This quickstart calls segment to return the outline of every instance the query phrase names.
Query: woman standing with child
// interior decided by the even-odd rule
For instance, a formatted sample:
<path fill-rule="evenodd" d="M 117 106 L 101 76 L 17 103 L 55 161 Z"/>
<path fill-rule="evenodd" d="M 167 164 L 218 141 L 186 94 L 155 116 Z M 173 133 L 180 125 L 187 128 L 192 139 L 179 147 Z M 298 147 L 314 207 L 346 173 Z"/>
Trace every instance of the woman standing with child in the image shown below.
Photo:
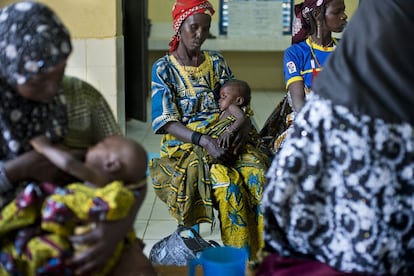
<path fill-rule="evenodd" d="M 247 142 L 248 133 L 251 129 L 250 119 L 236 134 L 233 141 L 234 148 L 223 148 L 218 145 L 217 138 L 234 119 L 220 121 L 219 92 L 222 85 L 228 80 L 233 78 L 233 73 L 220 53 L 212 51 L 204 51 L 200 49 L 209 34 L 211 20 L 214 10 L 211 4 L 204 0 L 178 0 L 173 7 L 172 15 L 174 20 L 173 28 L 175 33 L 171 41 L 169 53 L 155 62 L 152 71 L 152 125 L 155 133 L 164 134 L 161 143 L 161 158 L 151 160 L 150 171 L 154 187 L 158 196 L 166 203 L 172 216 L 181 224 L 189 226 L 203 222 L 213 223 L 213 208 L 218 207 L 222 242 L 227 245 L 248 249 L 251 258 L 255 258 L 255 254 L 263 244 L 262 234 L 263 228 L 260 206 L 264 181 L 264 175 L 269 163 L 267 156 L 262 153 L 251 143 Z M 221 175 L 213 175 L 209 168 L 212 163 L 220 163 L 226 165 L 229 170 Z M 214 187 L 211 179 L 220 179 Z"/>

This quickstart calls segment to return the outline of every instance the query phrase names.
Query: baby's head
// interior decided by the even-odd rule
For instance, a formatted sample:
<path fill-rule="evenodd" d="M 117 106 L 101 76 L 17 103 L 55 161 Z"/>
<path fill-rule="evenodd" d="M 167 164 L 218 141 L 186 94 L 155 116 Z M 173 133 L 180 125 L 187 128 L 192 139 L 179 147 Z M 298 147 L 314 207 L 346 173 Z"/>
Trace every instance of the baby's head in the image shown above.
<path fill-rule="evenodd" d="M 223 85 L 220 90 L 220 106 L 221 110 L 226 109 L 230 104 L 234 104 L 238 106 L 242 107 L 246 106 L 250 104 L 251 96 L 251 91 L 250 87 L 247 82 L 240 80 L 234 79 L 226 81 Z"/>
<path fill-rule="evenodd" d="M 112 180 L 119 180 L 125 183 L 137 183 L 146 177 L 147 161 L 147 154 L 144 148 L 138 143 L 130 139 L 123 136 L 116 135 L 107 137 L 105 139 L 89 149 L 86 155 L 85 164 L 93 169 L 102 171 L 102 173 L 107 175 Z"/>

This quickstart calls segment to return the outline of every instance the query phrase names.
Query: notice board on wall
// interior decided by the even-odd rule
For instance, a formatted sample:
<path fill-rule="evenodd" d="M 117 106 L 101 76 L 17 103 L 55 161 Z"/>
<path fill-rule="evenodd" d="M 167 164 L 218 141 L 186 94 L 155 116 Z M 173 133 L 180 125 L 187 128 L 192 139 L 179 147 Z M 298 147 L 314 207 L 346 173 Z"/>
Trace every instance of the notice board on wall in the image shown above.
<path fill-rule="evenodd" d="M 228 16 L 227 37 L 248 37 L 267 38 L 272 37 L 276 38 L 289 33 L 291 24 L 291 0 L 228 0 Z"/>

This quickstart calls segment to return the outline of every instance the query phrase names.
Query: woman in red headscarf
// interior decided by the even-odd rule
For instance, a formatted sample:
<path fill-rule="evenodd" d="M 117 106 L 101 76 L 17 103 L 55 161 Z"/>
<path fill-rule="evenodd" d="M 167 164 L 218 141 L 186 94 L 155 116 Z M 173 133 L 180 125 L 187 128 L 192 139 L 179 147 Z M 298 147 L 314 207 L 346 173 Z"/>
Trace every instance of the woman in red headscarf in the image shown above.
<path fill-rule="evenodd" d="M 295 114 L 300 111 L 305 101 L 306 96 L 311 90 L 313 80 L 322 69 L 323 65 L 338 43 L 338 39 L 332 37 L 332 32 L 343 32 L 347 22 L 344 0 L 306 0 L 299 4 L 295 5 L 295 17 L 292 26 L 292 45 L 285 50 L 283 64 L 286 87 L 288 94 L 284 101 L 289 102 L 289 107 L 286 107 L 284 116 L 288 117 L 281 122 L 286 126 L 281 129 L 281 126 L 272 126 L 277 121 L 273 119 L 277 114 L 271 114 L 262 131 L 263 135 L 275 135 L 271 151 L 276 152 L 281 145 L 287 134 L 287 130 L 280 134 L 285 128 L 292 124 Z M 273 129 L 277 129 L 278 133 L 270 133 Z M 293 112 L 286 114 L 293 110 Z"/>
<path fill-rule="evenodd" d="M 260 206 L 265 175 L 269 162 L 268 157 L 257 149 L 257 132 L 246 117 L 246 122 L 235 136 L 232 148 L 220 148 L 217 142 L 217 138 L 235 118 L 219 122 L 219 89 L 226 81 L 235 77 L 220 52 L 200 50 L 209 33 L 213 8 L 209 2 L 204 0 L 178 0 L 173 7 L 172 15 L 174 20 L 173 28 L 175 33 L 171 41 L 169 53 L 155 62 L 152 71 L 152 125 L 155 133 L 164 135 L 161 142 L 161 157 L 151 160 L 150 171 L 154 187 L 158 196 L 167 204 L 171 214 L 179 224 L 190 226 L 203 222 L 213 223 L 213 208 L 218 207 L 222 241 L 226 245 L 248 249 L 251 258 L 255 258 L 257 250 L 263 245 L 262 233 L 263 227 Z M 213 163 L 222 163 L 219 170 L 210 168 Z"/>

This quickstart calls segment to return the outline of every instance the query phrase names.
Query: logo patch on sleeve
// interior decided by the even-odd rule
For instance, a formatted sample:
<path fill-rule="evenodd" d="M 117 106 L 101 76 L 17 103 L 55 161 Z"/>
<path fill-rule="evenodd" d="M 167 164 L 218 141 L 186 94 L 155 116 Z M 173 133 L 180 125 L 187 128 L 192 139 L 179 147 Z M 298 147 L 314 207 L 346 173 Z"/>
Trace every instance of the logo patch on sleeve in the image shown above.
<path fill-rule="evenodd" d="M 296 71 L 296 66 L 293 61 L 289 61 L 286 65 L 286 66 L 288 70 L 289 74 L 295 73 L 297 70 Z"/>

